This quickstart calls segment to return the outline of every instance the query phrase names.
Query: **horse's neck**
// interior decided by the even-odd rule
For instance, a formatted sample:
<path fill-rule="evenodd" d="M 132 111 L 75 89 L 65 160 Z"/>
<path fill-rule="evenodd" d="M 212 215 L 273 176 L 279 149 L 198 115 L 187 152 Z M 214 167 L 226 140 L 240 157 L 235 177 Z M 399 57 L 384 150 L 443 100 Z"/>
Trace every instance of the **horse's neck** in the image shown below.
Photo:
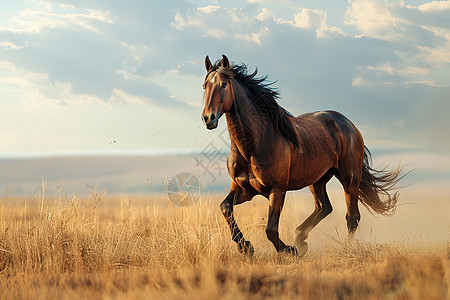
<path fill-rule="evenodd" d="M 231 112 L 226 114 L 227 124 L 231 142 L 235 144 L 239 152 L 243 155 L 245 159 L 250 159 L 255 153 L 256 149 L 261 149 L 261 146 L 266 147 L 270 145 L 262 145 L 267 143 L 262 137 L 264 136 L 263 131 L 268 129 L 269 126 L 272 126 L 268 120 L 262 116 L 260 112 L 256 109 L 251 101 L 248 97 L 241 95 L 242 96 L 236 97 Z"/>

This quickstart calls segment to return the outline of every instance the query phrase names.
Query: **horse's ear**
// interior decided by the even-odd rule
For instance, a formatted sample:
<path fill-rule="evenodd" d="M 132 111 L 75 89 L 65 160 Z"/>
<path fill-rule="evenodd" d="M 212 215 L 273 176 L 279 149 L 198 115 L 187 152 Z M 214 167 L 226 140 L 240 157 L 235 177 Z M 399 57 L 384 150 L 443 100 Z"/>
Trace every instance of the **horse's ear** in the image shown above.
<path fill-rule="evenodd" d="M 222 55 L 222 65 L 221 63 L 223 69 L 229 68 L 229 62 L 228 58 L 224 55 Z"/>
<path fill-rule="evenodd" d="M 212 68 L 213 67 L 211 62 L 208 55 L 207 57 L 206 55 L 205 62 L 205 67 L 207 72 L 209 72 Z"/>

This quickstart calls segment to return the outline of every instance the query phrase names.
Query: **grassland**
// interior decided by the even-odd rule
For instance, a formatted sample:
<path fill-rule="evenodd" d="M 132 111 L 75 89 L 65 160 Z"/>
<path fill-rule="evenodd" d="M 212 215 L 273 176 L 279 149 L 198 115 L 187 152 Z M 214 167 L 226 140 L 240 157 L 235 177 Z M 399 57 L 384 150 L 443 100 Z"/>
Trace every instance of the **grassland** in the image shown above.
<path fill-rule="evenodd" d="M 236 209 L 238 222 L 245 235 L 255 245 L 255 255 L 250 258 L 241 255 L 230 238 L 230 234 L 218 208 L 221 197 L 204 195 L 200 201 L 189 207 L 172 206 L 165 194 L 148 197 L 111 197 L 92 192 L 89 198 L 68 197 L 57 194 L 48 198 L 42 193 L 27 198 L 1 197 L 0 206 L 0 299 L 75 299 L 80 298 L 103 299 L 127 298 L 132 299 L 256 299 L 266 298 L 289 299 L 445 299 L 449 297 L 450 269 L 448 240 L 433 240 L 418 236 L 380 242 L 371 236 L 365 239 L 360 236 L 354 243 L 347 243 L 342 228 L 335 227 L 333 221 L 320 227 L 310 237 L 310 251 L 304 259 L 276 253 L 264 234 L 267 203 L 262 199 L 257 199 Z M 292 243 L 295 225 L 299 223 L 297 212 L 306 210 L 289 203 L 283 213 L 280 234 L 287 243 Z M 339 221 L 345 229 L 343 218 L 339 215 Z"/>

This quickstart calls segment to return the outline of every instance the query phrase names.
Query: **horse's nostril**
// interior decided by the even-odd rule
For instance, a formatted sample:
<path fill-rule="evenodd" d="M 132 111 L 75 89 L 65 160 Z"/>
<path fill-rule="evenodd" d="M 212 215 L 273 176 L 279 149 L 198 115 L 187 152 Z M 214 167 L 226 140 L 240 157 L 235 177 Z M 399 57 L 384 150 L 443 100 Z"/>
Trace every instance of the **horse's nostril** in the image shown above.
<path fill-rule="evenodd" d="M 210 117 L 210 120 L 213 121 L 215 120 L 215 115 L 213 112 Z"/>
<path fill-rule="evenodd" d="M 205 123 L 208 121 L 208 116 L 207 115 L 203 115 L 202 117 Z"/>

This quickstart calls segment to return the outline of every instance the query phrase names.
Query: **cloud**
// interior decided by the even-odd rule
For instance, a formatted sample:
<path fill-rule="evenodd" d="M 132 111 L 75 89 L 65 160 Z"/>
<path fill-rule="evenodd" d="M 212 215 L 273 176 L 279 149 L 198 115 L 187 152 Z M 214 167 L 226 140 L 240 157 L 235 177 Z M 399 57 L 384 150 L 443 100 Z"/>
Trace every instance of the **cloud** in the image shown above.
<path fill-rule="evenodd" d="M 409 9 L 398 3 L 391 3 L 379 1 L 350 1 L 346 16 L 346 25 L 356 27 L 357 32 L 350 34 L 340 28 L 327 25 L 327 12 L 317 9 L 299 8 L 291 14 L 292 18 L 279 18 L 272 10 L 262 7 L 253 10 L 239 9 L 228 9 L 218 6 L 205 8 L 208 14 L 197 8 L 186 11 L 185 15 L 181 12 L 177 15 L 180 21 L 177 29 L 186 33 L 193 30 L 199 34 L 206 35 L 213 39 L 220 54 L 225 48 L 240 55 L 235 59 L 253 62 L 261 62 L 258 67 L 270 70 L 269 79 L 278 80 L 282 98 L 282 103 L 295 113 L 304 111 L 322 109 L 334 109 L 348 112 L 349 115 L 360 118 L 362 110 L 369 109 L 372 113 L 364 116 L 366 122 L 390 125 L 401 119 L 408 120 L 406 107 L 417 105 L 423 99 L 409 88 L 414 84 L 415 90 L 422 86 L 436 87 L 446 85 L 435 78 L 436 70 L 421 58 L 421 45 L 438 45 L 433 33 L 410 20 L 399 16 L 396 10 L 405 11 Z M 240 29 L 249 36 L 259 34 L 257 39 L 244 39 L 240 33 Z M 232 23 L 232 15 L 245 14 L 238 23 Z M 244 40 L 247 45 L 239 40 Z"/>
<path fill-rule="evenodd" d="M 260 45 L 262 43 L 262 39 L 270 35 L 270 27 L 276 24 L 287 24 L 299 28 L 314 30 L 317 34 L 317 38 L 323 38 L 333 34 L 344 34 L 340 28 L 327 26 L 327 15 L 324 11 L 315 9 L 302 8 L 293 13 L 292 19 L 283 19 L 275 16 L 270 8 L 263 8 L 256 10 L 251 6 L 238 9 L 228 9 L 224 7 L 210 6 L 194 8 L 189 10 L 183 14 L 179 12 L 175 17 L 175 21 L 173 24 L 177 29 L 181 30 L 189 28 L 195 28 L 203 32 L 203 36 L 209 36 L 218 39 L 240 39 Z"/>
<path fill-rule="evenodd" d="M 107 103 L 111 97 L 115 99 L 118 90 L 128 94 L 143 97 L 141 102 L 151 103 L 155 105 L 185 105 L 172 97 L 168 89 L 155 83 L 153 77 L 159 72 L 164 72 L 170 65 L 160 65 L 164 61 L 162 52 L 175 47 L 170 45 L 171 41 L 160 41 L 165 38 L 157 34 L 161 18 L 148 18 L 148 8 L 152 9 L 152 15 L 159 15 L 154 6 L 143 4 L 140 11 L 134 15 L 119 5 L 106 5 L 110 2 L 98 2 L 94 5 L 89 2 L 80 1 L 77 5 L 63 4 L 50 1 L 35 1 L 28 7 L 9 19 L 9 26 L 0 29 L 0 51 L 3 51 L 5 60 L 13 64 L 16 68 L 26 70 L 32 73 L 47 76 L 50 84 L 44 84 L 40 90 L 40 94 L 62 97 L 60 103 L 73 103 L 69 94 L 91 100 L 95 99 Z M 48 89 L 49 85 L 56 86 L 58 82 L 70 86 L 69 93 L 57 93 Z M 171 11 L 166 7 L 158 8 L 163 16 Z M 170 30 L 170 17 L 167 25 L 160 30 Z M 140 18 L 141 23 L 136 24 L 131 20 Z M 133 38 L 137 34 L 140 38 Z M 148 39 L 142 40 L 145 35 Z"/>
<path fill-rule="evenodd" d="M 429 27 L 431 28 L 427 28 L 432 34 L 441 41 L 435 46 L 417 46 L 421 53 L 418 56 L 419 59 L 423 61 L 439 67 L 450 63 L 450 29 L 441 29 L 433 27 Z"/>
<path fill-rule="evenodd" d="M 27 47 L 25 46 L 19 46 L 11 42 L 11 41 L 6 40 L 1 42 L 0 43 L 0 47 L 4 48 L 6 50 L 17 50 Z"/>
<path fill-rule="evenodd" d="M 450 12 L 450 1 L 430 1 L 432 2 L 425 3 L 419 6 L 418 9 L 425 12 L 434 13 L 446 13 Z"/>
<path fill-rule="evenodd" d="M 303 8 L 305 9 L 301 9 L 299 13 L 294 14 L 294 21 L 293 26 L 301 28 L 310 29 L 315 29 L 318 38 L 328 37 L 331 34 L 339 34 L 344 35 L 344 32 L 340 28 L 334 27 L 329 27 L 327 24 L 327 14 L 322 10 Z"/>
<path fill-rule="evenodd" d="M 258 14 L 255 17 L 256 20 L 261 21 L 267 20 L 274 19 L 274 16 L 271 10 L 267 8 L 262 8 Z"/>
<path fill-rule="evenodd" d="M 352 82 L 352 86 L 363 86 L 364 84 L 364 79 L 362 77 L 358 76 L 358 77 L 353 78 Z"/>
<path fill-rule="evenodd" d="M 402 2 L 393 2 L 369 0 L 350 0 L 345 16 L 344 24 L 355 26 L 363 35 L 377 39 L 395 42 L 403 48 L 407 47 L 428 46 L 434 47 L 443 42 L 447 42 L 449 37 L 445 34 L 450 28 L 450 19 L 448 18 L 449 6 L 450 1 L 431 2 L 418 6 L 414 6 L 406 5 Z"/>
<path fill-rule="evenodd" d="M 399 52 L 408 52 L 416 56 L 419 61 L 436 65 L 449 62 L 449 54 L 450 37 L 449 33 L 450 25 L 450 20 L 448 17 L 448 1 L 442 2 L 431 2 L 416 7 L 406 5 L 402 2 L 392 2 L 368 0 L 351 0 L 345 16 L 345 24 L 355 26 L 358 31 L 365 36 L 377 39 L 391 42 L 397 46 Z"/>
<path fill-rule="evenodd" d="M 361 0 L 350 0 L 348 9 L 345 16 L 345 24 L 350 25 L 355 25 L 357 29 L 365 35 L 379 39 L 392 40 L 399 36 L 403 36 L 400 20 L 396 19 L 389 11 L 389 3 L 385 1 Z"/>
<path fill-rule="evenodd" d="M 212 37 L 216 39 L 221 39 L 232 40 L 236 39 L 258 44 L 261 44 L 261 38 L 267 34 L 268 29 L 258 23 L 264 16 L 260 14 L 255 16 L 249 14 L 245 8 L 237 9 L 227 9 L 222 7 L 210 6 L 189 9 L 183 13 L 177 13 L 174 19 L 173 26 L 179 30 L 194 29 L 205 37 Z"/>
<path fill-rule="evenodd" d="M 242 48 L 241 53 L 260 47 L 271 53 L 275 51 L 287 52 L 293 58 L 300 55 L 318 54 L 307 64 L 309 74 L 320 71 L 322 81 L 338 89 L 345 79 L 350 86 L 361 85 L 362 79 L 367 83 L 372 80 L 389 81 L 389 77 L 406 83 L 417 82 L 431 82 L 437 85 L 446 84 L 426 77 L 433 72 L 420 64 L 403 68 L 400 54 L 387 48 L 399 45 L 396 38 L 419 37 L 419 33 L 409 34 L 412 29 L 421 31 L 421 35 L 433 43 L 414 43 L 414 38 L 403 45 L 405 54 L 411 55 L 428 64 L 446 64 L 449 58 L 446 32 L 415 26 L 405 17 L 400 17 L 398 11 L 437 11 L 429 8 L 414 8 L 377 1 L 351 1 L 346 17 L 347 25 L 355 26 L 364 35 L 375 40 L 355 38 L 347 34 L 340 28 L 327 25 L 327 12 L 318 9 L 300 8 L 292 11 L 291 19 L 278 17 L 269 9 L 256 4 L 241 8 L 227 8 L 217 5 L 198 7 L 179 1 L 170 1 L 161 7 L 142 2 L 132 9 L 116 3 L 80 1 L 76 6 L 48 1 L 39 1 L 11 19 L 11 26 L 0 33 L 0 44 L 6 53 L 6 58 L 16 66 L 37 73 L 47 74 L 51 83 L 62 82 L 71 84 L 71 93 L 78 95 L 92 95 L 91 99 L 101 99 L 106 103 L 116 90 L 152 99 L 146 102 L 162 105 L 192 103 L 192 99 L 173 99 L 174 89 L 171 82 L 161 83 L 160 76 L 177 69 L 188 61 L 197 61 L 188 68 L 183 68 L 181 75 L 195 74 L 201 79 L 203 53 L 209 49 L 221 54 L 224 49 L 235 49 Z M 337 58 L 353 69 L 350 74 L 335 74 L 334 70 L 346 68 L 339 62 L 332 60 Z M 343 49 L 345 43 L 362 47 L 357 50 Z M 389 65 L 391 72 L 384 72 L 378 68 L 383 65 Z M 322 70 L 332 67 L 327 76 L 323 75 Z M 294 45 L 291 49 L 283 49 L 285 43 Z M 308 82 L 316 79 L 315 75 L 306 77 Z M 324 44 L 317 44 L 317 39 L 325 39 Z M 393 45 L 384 44 L 378 41 L 387 41 Z M 412 72 L 419 69 L 425 71 L 421 73 Z M 371 77 L 370 73 L 383 74 Z M 330 49 L 322 48 L 327 43 Z M 368 54 L 377 56 L 372 59 Z M 360 51 L 367 51 L 367 55 Z"/>
<path fill-rule="evenodd" d="M 25 102 L 42 109 L 42 102 L 52 107 L 85 107 L 85 113 L 92 107 L 128 107 L 130 115 L 139 113 L 142 117 L 144 108 L 158 108 L 159 123 L 164 124 L 163 114 L 170 115 L 174 127 L 190 127 L 201 126 L 198 116 L 202 95 L 201 85 L 204 74 L 203 59 L 208 53 L 213 60 L 223 53 L 236 63 L 247 62 L 251 70 L 257 66 L 261 75 L 269 74 L 269 80 L 279 80 L 276 84 L 281 93 L 280 104 L 295 114 L 324 109 L 333 109 L 343 112 L 359 126 L 378 129 L 365 132 L 368 140 L 405 139 L 409 143 L 419 143 L 425 141 L 435 114 L 442 115 L 439 108 L 450 93 L 447 75 L 450 61 L 450 20 L 448 16 L 448 1 L 436 1 L 417 6 L 407 5 L 399 1 L 352 0 L 342 6 L 336 2 L 311 4 L 307 8 L 288 1 L 252 1 L 243 6 L 235 6 L 234 2 L 216 1 L 214 5 L 200 6 L 181 0 L 173 0 L 161 2 L 141 1 L 126 3 L 118 1 L 47 1 L 42 0 L 26 3 L 27 8 L 12 15 L 0 30 L 0 94 L 9 104 Z M 180 116 L 187 111 L 193 114 L 192 123 L 185 124 Z M 439 126 L 438 132 L 443 132 L 445 126 Z M 199 147 L 196 140 L 190 146 Z"/>
<path fill-rule="evenodd" d="M 381 72 L 386 73 L 390 75 L 396 75 L 406 77 L 414 76 L 419 75 L 426 75 L 428 74 L 428 70 L 424 68 L 408 67 L 407 67 L 403 69 L 394 69 L 388 62 L 384 64 L 376 67 L 368 66 L 367 69 L 373 71 Z"/>
<path fill-rule="evenodd" d="M 5 28 L 0 28 L 1 31 L 10 31 L 16 33 L 38 33 L 47 28 L 56 28 L 76 26 L 82 27 L 95 32 L 99 33 L 96 27 L 96 22 L 107 23 L 114 23 L 109 17 L 108 12 L 90 9 L 79 9 L 73 5 L 63 4 L 53 4 L 49 1 L 38 0 L 30 3 L 31 5 L 20 12 L 9 20 L 9 26 Z"/>
<path fill-rule="evenodd" d="M 407 5 L 402 2 L 394 2 L 363 0 L 351 0 L 345 18 L 345 24 L 355 27 L 362 36 L 369 37 L 381 41 L 387 41 L 387 45 L 396 56 L 396 60 L 386 61 L 379 65 L 367 65 L 358 67 L 360 71 L 354 78 L 354 86 L 359 86 L 371 84 L 396 85 L 408 87 L 413 84 L 426 85 L 432 87 L 447 87 L 450 82 L 440 75 L 443 68 L 447 68 L 450 61 L 450 21 L 448 17 L 450 1 L 433 1 L 417 6 Z"/>

